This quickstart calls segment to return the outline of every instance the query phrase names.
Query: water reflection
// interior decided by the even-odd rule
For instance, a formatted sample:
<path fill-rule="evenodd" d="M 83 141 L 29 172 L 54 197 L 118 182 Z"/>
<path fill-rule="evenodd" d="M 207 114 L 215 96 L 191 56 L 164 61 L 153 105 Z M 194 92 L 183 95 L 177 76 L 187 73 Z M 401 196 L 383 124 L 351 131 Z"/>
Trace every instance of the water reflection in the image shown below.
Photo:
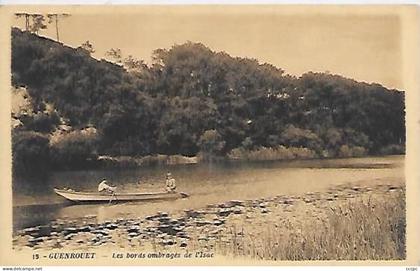
<path fill-rule="evenodd" d="M 16 230 L 33 226 L 38 225 L 43 225 L 48 223 L 49 221 L 54 220 L 60 216 L 59 214 L 61 210 L 71 203 L 66 202 L 57 204 L 53 204 L 35 205 L 19 206 L 13 207 L 13 229 Z"/>

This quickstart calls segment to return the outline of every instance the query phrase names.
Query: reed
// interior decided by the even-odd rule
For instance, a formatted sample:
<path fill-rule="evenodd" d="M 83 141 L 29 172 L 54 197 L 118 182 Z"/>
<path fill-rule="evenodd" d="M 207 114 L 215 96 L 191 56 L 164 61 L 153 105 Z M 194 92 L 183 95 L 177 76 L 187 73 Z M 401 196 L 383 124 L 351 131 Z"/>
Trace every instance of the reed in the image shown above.
<path fill-rule="evenodd" d="M 297 224 L 285 219 L 274 225 L 269 225 L 257 233 L 253 230 L 247 230 L 246 225 L 239 231 L 237 226 L 230 229 L 232 234 L 228 241 L 217 245 L 218 252 L 225 255 L 250 257 L 267 260 L 400 260 L 406 258 L 405 235 L 406 228 L 405 207 L 405 192 L 392 192 L 381 198 L 355 199 L 328 209 L 325 217 L 313 216 Z"/>
<path fill-rule="evenodd" d="M 261 161 L 280 160 L 303 159 L 309 159 L 317 157 L 316 153 L 312 150 L 307 148 L 299 147 L 286 147 L 281 145 L 276 147 L 260 147 L 254 150 L 247 150 L 241 147 L 234 149 L 228 154 L 228 158 L 232 160 L 238 160 Z"/>

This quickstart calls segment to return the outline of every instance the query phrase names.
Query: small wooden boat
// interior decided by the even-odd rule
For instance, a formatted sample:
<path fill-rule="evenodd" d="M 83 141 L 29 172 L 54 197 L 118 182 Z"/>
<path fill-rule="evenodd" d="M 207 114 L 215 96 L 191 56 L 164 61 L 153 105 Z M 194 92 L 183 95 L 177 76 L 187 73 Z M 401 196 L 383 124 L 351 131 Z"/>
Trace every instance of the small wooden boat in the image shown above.
<path fill-rule="evenodd" d="M 54 188 L 55 193 L 73 202 L 78 203 L 91 203 L 116 202 L 139 201 L 167 200 L 188 197 L 188 194 L 181 192 L 159 192 L 137 193 L 117 193 L 109 194 L 111 193 L 93 192 L 79 192 L 71 190 L 60 189 Z"/>

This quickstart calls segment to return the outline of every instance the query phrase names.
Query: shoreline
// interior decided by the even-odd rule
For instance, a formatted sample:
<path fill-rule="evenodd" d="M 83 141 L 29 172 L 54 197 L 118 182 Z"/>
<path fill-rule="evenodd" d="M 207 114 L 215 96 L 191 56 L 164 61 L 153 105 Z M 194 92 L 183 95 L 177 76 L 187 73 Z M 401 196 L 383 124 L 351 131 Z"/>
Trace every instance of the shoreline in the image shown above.
<path fill-rule="evenodd" d="M 381 154 L 357 156 L 341 157 L 342 156 L 330 157 L 300 157 L 276 159 L 238 159 L 230 158 L 227 156 L 218 156 L 209 161 L 202 159 L 199 155 L 188 157 L 190 156 L 176 155 L 161 155 L 163 154 L 150 155 L 138 158 L 133 156 L 99 156 L 95 162 L 99 163 L 99 168 L 103 168 L 104 166 L 117 167 L 122 167 L 126 166 L 131 167 L 141 167 L 165 165 L 170 166 L 179 165 L 200 164 L 224 162 L 235 163 L 247 162 L 248 163 L 271 162 L 309 161 L 320 160 L 320 161 L 335 160 L 382 157 L 403 156 L 407 154 L 395 154 L 381 155 Z"/>
<path fill-rule="evenodd" d="M 228 163 L 232 165 L 242 163 L 273 163 L 280 162 L 289 163 L 298 162 L 315 161 L 326 162 L 330 160 L 335 160 L 340 161 L 348 159 L 357 159 L 393 157 L 405 157 L 406 154 L 390 154 L 386 155 L 374 154 L 376 155 L 371 155 L 348 157 L 324 157 L 302 158 L 281 159 L 269 160 L 271 159 L 263 160 L 251 160 L 231 159 L 227 157 L 216 157 L 210 161 L 200 159 L 199 156 L 193 156 L 191 157 L 179 155 L 154 155 L 142 157 L 140 158 L 128 156 L 115 157 L 107 156 L 109 158 L 102 158 L 102 160 L 97 160 L 93 162 L 96 166 L 80 169 L 65 169 L 52 172 L 80 171 L 81 170 L 119 170 L 143 168 L 158 166 L 198 165 L 209 164 Z M 149 157 L 155 157 L 157 158 L 151 158 Z M 158 157 L 164 157 L 163 159 Z"/>

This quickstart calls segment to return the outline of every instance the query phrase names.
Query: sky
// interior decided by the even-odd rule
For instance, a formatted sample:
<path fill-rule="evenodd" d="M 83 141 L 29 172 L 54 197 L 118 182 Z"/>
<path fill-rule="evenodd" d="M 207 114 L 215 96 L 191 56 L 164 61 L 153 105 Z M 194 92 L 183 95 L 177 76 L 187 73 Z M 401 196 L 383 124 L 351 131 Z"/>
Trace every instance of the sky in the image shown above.
<path fill-rule="evenodd" d="M 179 7 L 149 9 L 138 9 L 134 12 L 103 13 L 95 12 L 74 13 L 69 17 L 59 20 L 60 41 L 70 46 L 76 47 L 88 40 L 94 46 L 96 58 L 102 58 L 110 48 L 120 48 L 124 56 L 132 55 L 149 63 L 154 49 L 166 48 L 189 41 L 202 43 L 215 51 L 224 51 L 231 55 L 258 59 L 262 63 L 267 62 L 283 69 L 286 73 L 298 76 L 309 71 L 327 71 L 333 74 L 338 74 L 360 81 L 379 83 L 390 88 L 402 89 L 402 77 L 401 26 L 400 19 L 397 15 L 376 13 L 332 12 L 313 11 L 309 12 L 285 12 L 280 8 L 254 8 L 240 9 L 233 7 L 223 7 L 213 8 L 197 7 L 193 9 Z M 40 34 L 55 39 L 55 26 L 49 25 L 48 29 L 40 32 Z M 23 26 L 23 19 L 15 19 L 14 24 Z"/>

